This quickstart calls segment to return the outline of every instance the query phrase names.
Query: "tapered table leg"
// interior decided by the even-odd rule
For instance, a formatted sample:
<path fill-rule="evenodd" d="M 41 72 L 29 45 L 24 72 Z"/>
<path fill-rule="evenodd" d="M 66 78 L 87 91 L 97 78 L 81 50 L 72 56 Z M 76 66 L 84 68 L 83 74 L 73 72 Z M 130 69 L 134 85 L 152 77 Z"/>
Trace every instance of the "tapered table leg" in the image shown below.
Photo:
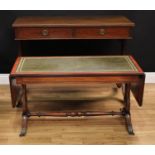
<path fill-rule="evenodd" d="M 130 109 L 130 83 L 126 83 L 124 86 L 124 104 L 125 106 L 123 112 L 124 110 L 124 115 L 126 123 L 126 126 L 129 134 L 134 135 L 132 124 L 131 120 Z"/>
<path fill-rule="evenodd" d="M 23 94 L 22 99 L 22 107 L 23 111 L 22 120 L 22 125 L 21 129 L 20 136 L 25 136 L 27 131 L 28 122 L 29 112 L 27 102 L 26 86 L 27 85 L 22 85 L 22 90 Z"/>
<path fill-rule="evenodd" d="M 9 76 L 10 86 L 11 99 L 12 103 L 12 105 L 13 109 L 16 105 L 16 94 L 14 85 L 14 81 L 15 79 L 13 77 Z"/>

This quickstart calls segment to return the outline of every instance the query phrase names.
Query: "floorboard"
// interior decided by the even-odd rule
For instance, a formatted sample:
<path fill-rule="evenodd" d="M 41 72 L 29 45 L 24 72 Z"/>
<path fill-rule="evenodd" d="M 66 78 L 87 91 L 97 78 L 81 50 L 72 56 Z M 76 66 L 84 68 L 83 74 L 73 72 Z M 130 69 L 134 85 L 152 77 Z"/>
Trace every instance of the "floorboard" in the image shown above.
<path fill-rule="evenodd" d="M 145 88 L 144 101 L 144 107 L 138 107 L 134 98 L 131 95 L 131 108 L 132 120 L 135 134 L 134 136 L 128 135 L 125 127 L 125 123 L 124 119 L 120 116 L 110 116 L 71 118 L 59 118 L 39 117 L 41 118 L 34 117 L 29 120 L 28 127 L 28 134 L 24 137 L 19 137 L 19 134 L 21 122 L 21 108 L 12 108 L 11 106 L 9 86 L 7 85 L 1 85 L 0 88 L 0 144 L 155 144 L 155 103 L 154 105 L 155 97 L 155 84 L 146 84 Z M 105 110 L 103 111 L 119 110 L 122 106 L 122 96 L 121 89 L 116 89 L 115 85 L 109 85 L 105 85 L 93 86 L 67 86 L 63 85 L 57 86 L 58 85 L 48 86 L 28 86 L 28 96 L 29 108 L 33 111 L 49 111 L 53 110 L 60 111 L 64 110 L 68 111 L 93 110 Z"/>

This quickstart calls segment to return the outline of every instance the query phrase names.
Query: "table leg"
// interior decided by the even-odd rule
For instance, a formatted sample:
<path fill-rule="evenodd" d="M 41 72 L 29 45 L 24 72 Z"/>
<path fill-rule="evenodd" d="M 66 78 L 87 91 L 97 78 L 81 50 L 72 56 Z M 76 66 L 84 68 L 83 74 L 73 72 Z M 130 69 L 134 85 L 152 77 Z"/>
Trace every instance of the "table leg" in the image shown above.
<path fill-rule="evenodd" d="M 124 98 L 125 106 L 123 110 L 124 111 L 124 115 L 126 123 L 126 126 L 129 134 L 134 135 L 132 124 L 131 120 L 130 109 L 130 84 L 128 83 L 126 83 L 125 86 Z"/>
<path fill-rule="evenodd" d="M 9 76 L 10 86 L 11 99 L 12 103 L 12 104 L 13 109 L 16 105 L 15 92 L 14 81 L 15 79 L 13 77 Z"/>
<path fill-rule="evenodd" d="M 22 125 L 21 129 L 20 136 L 25 136 L 27 131 L 28 121 L 28 117 L 30 116 L 29 113 L 27 102 L 26 86 L 27 85 L 22 85 L 23 95 L 22 99 L 22 103 L 23 107 L 22 105 L 23 112 L 22 117 Z"/>

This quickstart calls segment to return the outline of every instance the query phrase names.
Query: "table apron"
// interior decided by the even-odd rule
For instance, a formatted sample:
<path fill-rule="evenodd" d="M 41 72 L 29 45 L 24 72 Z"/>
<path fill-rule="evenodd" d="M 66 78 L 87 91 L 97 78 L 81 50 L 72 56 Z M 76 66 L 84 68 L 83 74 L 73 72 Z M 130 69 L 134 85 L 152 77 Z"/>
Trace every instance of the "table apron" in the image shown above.
<path fill-rule="evenodd" d="M 120 76 L 113 76 L 109 75 L 111 76 L 107 76 L 91 77 L 15 77 L 17 85 L 18 84 L 39 84 L 43 83 L 41 84 L 48 83 L 55 83 L 59 82 L 58 83 L 62 82 L 69 83 L 76 83 L 74 82 L 79 83 L 77 82 L 82 83 L 87 83 L 91 82 L 92 84 L 92 82 L 96 83 L 96 82 L 113 83 L 130 83 L 139 82 L 140 78 L 140 76 L 138 75 L 134 75 L 122 76 L 118 75 Z"/>

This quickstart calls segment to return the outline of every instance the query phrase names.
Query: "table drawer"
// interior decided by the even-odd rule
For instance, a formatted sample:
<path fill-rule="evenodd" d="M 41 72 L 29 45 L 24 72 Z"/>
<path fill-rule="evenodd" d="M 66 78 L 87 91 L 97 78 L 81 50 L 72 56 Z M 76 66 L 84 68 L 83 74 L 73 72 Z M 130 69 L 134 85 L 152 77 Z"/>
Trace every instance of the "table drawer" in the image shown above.
<path fill-rule="evenodd" d="M 23 27 L 25 28 L 15 28 L 15 32 L 16 40 L 35 40 L 35 39 L 37 40 L 42 39 L 40 40 L 45 39 L 56 39 L 67 38 L 71 38 L 72 36 L 72 30 L 69 28 L 38 28 L 32 27 L 34 28 L 30 27 L 31 28 L 27 27 L 28 28 Z"/>
<path fill-rule="evenodd" d="M 83 38 L 87 39 L 85 38 L 92 39 L 90 38 L 99 39 L 127 39 L 131 38 L 130 35 L 130 28 L 128 27 L 104 27 L 96 28 L 92 28 L 88 27 L 90 28 L 77 28 L 75 31 L 75 37 L 78 38 Z"/>

